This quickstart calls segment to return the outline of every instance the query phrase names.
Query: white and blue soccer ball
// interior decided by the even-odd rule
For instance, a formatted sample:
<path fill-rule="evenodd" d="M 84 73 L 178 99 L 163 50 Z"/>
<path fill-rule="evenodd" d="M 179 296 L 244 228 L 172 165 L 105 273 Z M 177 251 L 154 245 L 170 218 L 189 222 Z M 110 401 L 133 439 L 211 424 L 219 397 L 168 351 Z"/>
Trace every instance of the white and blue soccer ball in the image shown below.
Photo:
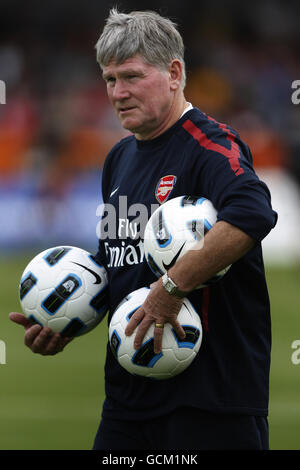
<path fill-rule="evenodd" d="M 201 319 L 191 303 L 187 298 L 184 299 L 182 307 L 177 317 L 183 328 L 185 330 L 186 336 L 184 340 L 180 340 L 170 324 L 166 323 L 164 327 L 162 342 L 162 351 L 158 354 L 154 354 L 154 324 L 150 326 L 144 338 L 142 346 L 137 351 L 134 347 L 135 332 L 130 336 L 125 336 L 125 329 L 133 314 L 144 302 L 149 292 L 149 288 L 143 287 L 129 294 L 119 305 L 114 312 L 109 327 L 109 343 L 112 351 L 116 359 L 122 367 L 126 369 L 129 373 L 155 379 L 167 379 L 179 374 L 185 370 L 192 362 L 195 358 L 200 348 L 202 340 L 202 330 Z"/>
<path fill-rule="evenodd" d="M 25 316 L 41 326 L 48 326 L 54 332 L 58 332 L 64 336 L 79 336 L 90 331 L 98 325 L 104 317 L 108 310 L 107 301 L 107 287 L 108 283 L 106 270 L 96 262 L 90 253 L 78 247 L 66 246 L 57 246 L 48 249 L 35 256 L 26 267 L 22 275 L 19 287 L 20 303 Z"/>
<path fill-rule="evenodd" d="M 217 220 L 217 211 L 210 200 L 204 197 L 184 196 L 180 196 L 167 201 L 154 211 L 146 225 L 144 235 L 144 249 L 146 261 L 151 269 L 157 277 L 161 276 L 171 268 L 187 251 L 202 248 L 205 234 L 210 230 Z M 231 267 L 228 266 L 206 282 L 197 287 L 200 288 L 210 285 L 221 279 Z"/>

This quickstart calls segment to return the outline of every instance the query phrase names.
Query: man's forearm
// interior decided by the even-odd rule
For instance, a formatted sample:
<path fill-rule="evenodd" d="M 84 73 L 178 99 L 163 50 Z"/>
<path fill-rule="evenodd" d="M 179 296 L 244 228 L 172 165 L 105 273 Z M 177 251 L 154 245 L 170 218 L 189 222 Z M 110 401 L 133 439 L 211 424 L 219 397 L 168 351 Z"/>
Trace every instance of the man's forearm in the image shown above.
<path fill-rule="evenodd" d="M 255 241 L 245 233 L 236 227 L 224 221 L 218 221 L 204 237 L 204 242 L 199 248 L 190 250 L 181 258 L 177 262 L 168 272 L 169 276 L 178 286 L 180 290 L 187 291 L 192 290 L 215 275 L 215 274 L 236 261 L 248 252 L 254 246 Z"/>

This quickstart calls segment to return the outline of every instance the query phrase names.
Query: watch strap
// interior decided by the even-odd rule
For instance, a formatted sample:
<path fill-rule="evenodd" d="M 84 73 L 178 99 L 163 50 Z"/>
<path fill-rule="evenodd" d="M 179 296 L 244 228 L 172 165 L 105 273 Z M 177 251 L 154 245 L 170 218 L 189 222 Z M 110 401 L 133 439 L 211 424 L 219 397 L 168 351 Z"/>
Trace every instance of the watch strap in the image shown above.
<path fill-rule="evenodd" d="M 165 273 L 162 277 L 162 282 L 163 286 L 167 292 L 171 295 L 179 298 L 183 298 L 187 296 L 188 292 L 181 291 L 175 283 L 168 275 L 168 273 Z"/>

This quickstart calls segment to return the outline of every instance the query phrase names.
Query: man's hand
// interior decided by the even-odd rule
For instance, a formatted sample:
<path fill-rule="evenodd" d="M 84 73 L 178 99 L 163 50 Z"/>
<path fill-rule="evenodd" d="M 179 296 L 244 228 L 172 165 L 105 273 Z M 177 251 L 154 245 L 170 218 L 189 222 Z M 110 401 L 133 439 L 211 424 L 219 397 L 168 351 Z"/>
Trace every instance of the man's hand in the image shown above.
<path fill-rule="evenodd" d="M 154 333 L 154 351 L 157 355 L 161 350 L 163 333 L 164 331 L 163 326 L 166 322 L 170 323 L 181 340 L 185 338 L 185 333 L 177 318 L 179 312 L 183 303 L 183 299 L 172 296 L 165 291 L 161 279 L 151 285 L 150 291 L 144 303 L 132 316 L 126 328 L 125 334 L 130 337 L 138 325 L 134 342 L 134 346 L 137 350 L 142 345 L 143 339 L 152 322 L 160 326 L 155 326 Z"/>
<path fill-rule="evenodd" d="M 43 327 L 37 324 L 34 324 L 22 314 L 14 312 L 11 312 L 9 315 L 10 320 L 24 327 L 25 331 L 24 343 L 32 352 L 41 354 L 42 355 L 54 355 L 62 351 L 66 345 L 70 342 L 72 338 L 63 337 L 58 333 L 53 333 L 49 327 Z"/>

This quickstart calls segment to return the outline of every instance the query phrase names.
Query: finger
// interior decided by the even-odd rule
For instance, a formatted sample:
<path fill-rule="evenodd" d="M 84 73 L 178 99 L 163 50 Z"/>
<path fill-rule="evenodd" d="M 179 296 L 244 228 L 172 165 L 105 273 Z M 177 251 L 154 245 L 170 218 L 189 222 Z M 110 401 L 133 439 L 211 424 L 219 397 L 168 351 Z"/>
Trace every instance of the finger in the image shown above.
<path fill-rule="evenodd" d="M 63 338 L 59 333 L 55 333 L 46 345 L 42 353 L 44 355 L 54 355 L 58 353 L 63 351 L 64 347 L 71 341 L 71 338 Z"/>
<path fill-rule="evenodd" d="M 180 323 L 176 320 L 173 325 L 172 325 L 174 329 L 180 340 L 183 340 L 186 336 L 186 334 L 183 328 Z"/>
<path fill-rule="evenodd" d="M 134 331 L 141 321 L 143 320 L 145 313 L 142 307 L 141 307 L 137 309 L 131 317 L 131 318 L 125 330 L 125 335 L 127 336 L 131 336 Z"/>
<path fill-rule="evenodd" d="M 161 352 L 162 346 L 162 341 L 164 330 L 164 328 L 160 326 L 156 326 L 158 323 L 158 325 L 162 325 L 164 323 L 161 323 L 157 322 L 154 329 L 154 352 L 155 354 L 159 354 Z"/>
<path fill-rule="evenodd" d="M 24 341 L 25 345 L 30 348 L 33 352 L 39 352 L 39 348 L 44 343 L 45 339 L 50 333 L 51 332 L 50 328 L 44 328 L 40 325 L 36 324 L 26 330 Z"/>
<path fill-rule="evenodd" d="M 53 333 L 50 328 L 46 327 L 41 329 L 39 333 L 36 335 L 31 344 L 30 348 L 34 353 L 38 353 L 43 354 L 43 353 L 47 346 L 53 335 Z"/>
<path fill-rule="evenodd" d="M 153 319 L 144 319 L 140 324 L 138 327 L 134 340 L 134 348 L 136 349 L 140 348 L 143 342 L 143 340 L 147 332 L 153 321 Z"/>
<path fill-rule="evenodd" d="M 31 326 L 32 326 L 32 321 L 28 319 L 27 319 L 25 315 L 17 312 L 10 312 L 9 316 L 10 320 L 14 322 L 27 328 Z"/>
<path fill-rule="evenodd" d="M 38 353 L 42 355 L 54 355 L 64 350 L 64 348 L 73 338 L 66 337 L 62 337 L 59 333 L 54 333 L 48 328 L 44 328 L 39 334 L 36 338 L 32 344 L 31 349 L 33 352 Z"/>

